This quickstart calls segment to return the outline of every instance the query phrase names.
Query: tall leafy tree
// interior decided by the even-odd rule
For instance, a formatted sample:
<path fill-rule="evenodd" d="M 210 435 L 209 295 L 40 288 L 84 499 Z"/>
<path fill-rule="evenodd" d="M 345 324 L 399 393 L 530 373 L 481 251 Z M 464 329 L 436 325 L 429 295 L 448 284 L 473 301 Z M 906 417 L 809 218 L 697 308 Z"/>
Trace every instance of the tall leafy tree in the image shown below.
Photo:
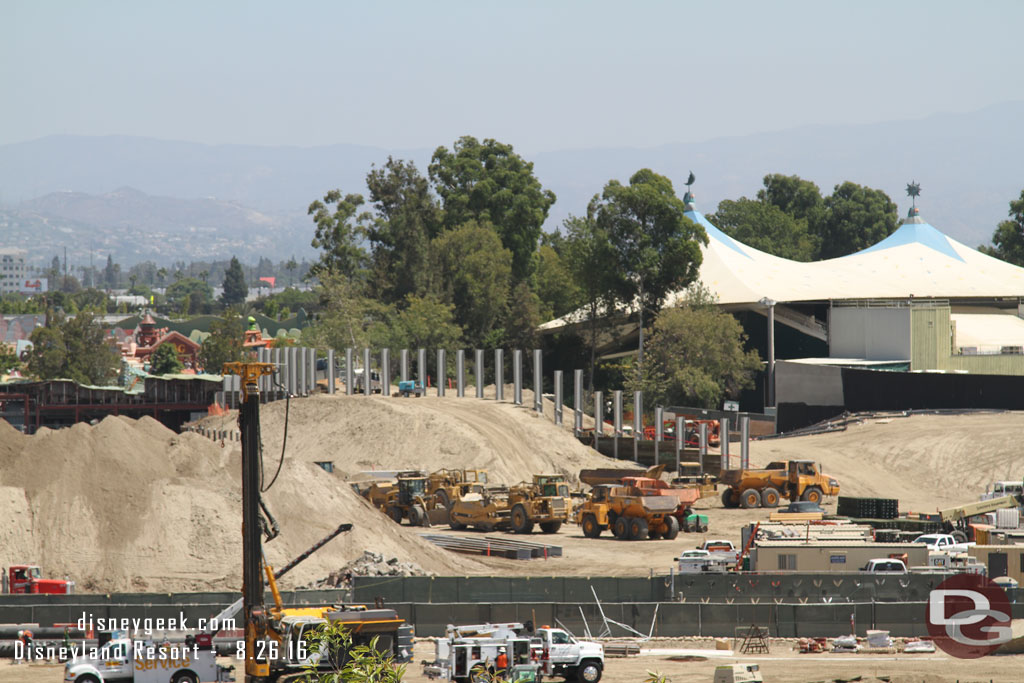
<path fill-rule="evenodd" d="M 73 317 L 65 317 L 59 314 L 50 316 L 47 325 L 34 330 L 30 338 L 34 345 L 28 363 L 29 372 L 43 379 L 70 379 L 83 384 L 109 385 L 116 378 L 120 363 L 119 355 L 107 338 L 105 331 L 90 312 L 81 312 Z"/>
<path fill-rule="evenodd" d="M 806 221 L 794 217 L 773 204 L 748 199 L 744 197 L 737 200 L 723 200 L 719 204 L 716 212 L 708 216 L 709 221 L 724 232 L 739 241 L 756 249 L 784 258 L 800 261 L 812 261 L 818 252 L 817 239 L 808 232 Z"/>
<path fill-rule="evenodd" d="M 736 398 L 741 390 L 754 386 L 754 376 L 761 370 L 762 364 L 757 351 L 744 351 L 745 337 L 741 326 L 733 316 L 716 308 L 704 289 L 693 288 L 682 304 L 663 311 L 654 326 L 654 330 L 648 341 L 648 359 L 638 380 L 627 382 L 632 390 L 642 390 L 653 403 L 690 405 L 711 408 L 719 406 L 724 397 Z"/>
<path fill-rule="evenodd" d="M 513 257 L 510 251 L 504 248 L 494 231 L 471 221 L 456 228 L 444 232 L 432 242 L 433 272 L 437 274 L 434 289 L 443 301 L 454 305 L 458 322 L 463 328 L 469 343 L 482 344 L 503 318 L 507 309 Z"/>
<path fill-rule="evenodd" d="M 232 256 L 230 263 L 224 277 L 223 284 L 223 292 L 221 298 L 222 302 L 226 305 L 231 305 L 244 303 L 248 293 L 248 287 L 242 266 L 236 257 Z M 205 278 L 198 281 L 205 283 Z"/>
<path fill-rule="evenodd" d="M 613 304 L 616 292 L 621 289 L 614 249 L 607 233 L 598 223 L 594 215 L 599 201 L 596 196 L 588 208 L 587 215 L 581 217 L 571 216 L 562 223 L 565 229 L 564 246 L 565 262 L 577 289 L 580 303 L 584 307 L 589 334 L 590 364 L 588 379 L 588 391 L 592 391 L 596 364 L 596 353 L 598 334 L 608 318 L 607 314 Z"/>
<path fill-rule="evenodd" d="M 607 233 L 612 244 L 620 277 L 617 282 L 617 297 L 637 312 L 639 327 L 637 370 L 642 372 L 644 344 L 644 325 L 658 312 L 669 293 L 687 286 L 696 279 L 702 259 L 700 244 L 708 242 L 704 229 L 684 216 L 685 206 L 676 195 L 670 180 L 648 169 L 641 169 L 631 177 L 628 186 L 612 179 L 605 187 L 595 210 L 598 225 Z"/>
<path fill-rule="evenodd" d="M 169 304 L 184 314 L 197 314 L 205 312 L 213 301 L 213 290 L 206 282 L 193 278 L 184 278 L 178 280 L 166 288 L 165 295 Z"/>
<path fill-rule="evenodd" d="M 1024 268 L 1024 190 L 1022 190 L 1019 198 L 1010 202 L 1008 211 L 1009 219 L 1000 222 L 993 234 L 992 239 L 993 247 L 980 246 L 979 251 Z"/>
<path fill-rule="evenodd" d="M 824 200 L 824 213 L 820 223 L 815 227 L 821 243 L 819 257 L 825 259 L 847 255 L 868 247 L 884 239 L 898 227 L 899 220 L 897 207 L 885 192 L 847 181 L 835 187 L 832 194 Z"/>
<path fill-rule="evenodd" d="M 472 220 L 481 225 L 489 224 L 498 232 L 502 245 L 512 253 L 512 275 L 516 283 L 528 276 L 543 224 L 555 199 L 554 193 L 543 188 L 533 172 L 533 165 L 514 152 L 512 146 L 488 138 L 481 142 L 469 135 L 456 140 L 452 150 L 440 146 L 434 153 L 429 169 L 429 174 L 443 203 L 445 228 L 451 229 Z"/>
<path fill-rule="evenodd" d="M 797 175 L 768 174 L 763 179 L 764 189 L 758 191 L 757 200 L 772 205 L 798 220 L 804 220 L 809 230 L 813 232 L 822 218 L 824 211 L 824 200 L 816 183 L 802 179 Z"/>
<path fill-rule="evenodd" d="M 412 295 L 407 296 L 404 308 L 393 316 L 390 322 L 389 345 L 394 348 L 458 348 L 462 342 L 462 329 L 455 321 L 454 307 L 439 300 L 436 296 L 429 294 L 423 297 Z"/>
<path fill-rule="evenodd" d="M 152 354 L 150 358 L 150 368 L 149 373 L 153 375 L 161 375 L 177 373 L 183 369 L 183 364 L 178 356 L 177 351 L 174 345 L 170 343 L 164 343 L 157 347 Z"/>
<path fill-rule="evenodd" d="M 536 254 L 536 266 L 534 276 L 534 290 L 539 300 L 541 317 L 547 320 L 564 315 L 575 309 L 579 305 L 580 293 L 564 257 L 552 245 L 542 243 Z"/>
<path fill-rule="evenodd" d="M 353 278 L 365 267 L 366 253 L 360 244 L 365 234 L 365 224 L 370 218 L 368 213 L 359 214 L 359 207 L 363 205 L 365 200 L 361 194 L 350 194 L 342 196 L 341 191 L 336 189 L 328 192 L 322 200 L 317 200 L 311 203 L 307 213 L 312 216 L 316 226 L 312 246 L 322 250 L 320 258 L 310 269 L 310 274 L 318 278 L 330 274 L 339 274 L 348 278 Z"/>
<path fill-rule="evenodd" d="M 372 252 L 370 281 L 371 291 L 376 297 L 387 303 L 399 303 L 409 295 L 424 293 L 428 278 L 429 242 L 440 230 L 442 211 L 431 193 L 428 181 L 419 173 L 414 164 L 389 157 L 383 167 L 372 169 L 367 176 L 369 198 L 375 209 L 375 215 L 367 230 Z"/>
<path fill-rule="evenodd" d="M 108 253 L 108 258 L 106 266 L 104 270 L 104 282 L 108 288 L 113 288 L 118 285 L 120 277 L 120 265 L 113 262 L 112 255 Z"/>
<path fill-rule="evenodd" d="M 199 362 L 208 374 L 221 374 L 223 363 L 241 361 L 243 356 L 243 348 L 245 326 L 242 317 L 236 312 L 228 309 L 221 317 L 210 324 L 210 333 L 203 341 L 199 354 Z"/>

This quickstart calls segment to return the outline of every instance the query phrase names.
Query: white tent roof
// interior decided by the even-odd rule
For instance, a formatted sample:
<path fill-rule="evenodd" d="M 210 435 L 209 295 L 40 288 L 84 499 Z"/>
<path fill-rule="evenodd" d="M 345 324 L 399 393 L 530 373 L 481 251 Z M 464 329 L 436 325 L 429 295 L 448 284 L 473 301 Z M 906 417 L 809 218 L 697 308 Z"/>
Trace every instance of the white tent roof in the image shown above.
<path fill-rule="evenodd" d="M 714 226 L 690 204 L 685 215 L 702 226 L 708 235 L 708 244 L 702 248 L 703 258 L 698 278 L 724 305 L 755 304 L 765 298 L 781 303 L 836 300 L 933 298 L 951 299 L 970 298 L 1024 297 L 1024 269 L 981 253 L 950 238 L 917 216 L 908 218 L 900 228 L 879 243 L 856 253 L 829 260 L 806 263 L 776 257 L 738 242 Z M 540 329 L 551 330 L 582 320 L 583 312 L 577 311 L 542 325 Z M 666 304 L 672 305 L 686 294 L 682 291 L 669 295 Z"/>
<path fill-rule="evenodd" d="M 948 237 L 918 217 L 910 218 L 895 232 L 877 244 L 854 254 L 823 261 L 804 263 L 772 256 L 736 241 L 715 227 L 699 212 L 692 210 L 685 215 L 703 226 L 709 238 L 699 276 L 703 284 L 716 294 L 721 304 L 751 304 L 766 297 L 780 303 L 818 300 L 930 298 L 1009 297 L 1024 296 L 1024 269 L 983 254 Z M 669 305 L 683 293 L 679 293 L 669 299 Z"/>

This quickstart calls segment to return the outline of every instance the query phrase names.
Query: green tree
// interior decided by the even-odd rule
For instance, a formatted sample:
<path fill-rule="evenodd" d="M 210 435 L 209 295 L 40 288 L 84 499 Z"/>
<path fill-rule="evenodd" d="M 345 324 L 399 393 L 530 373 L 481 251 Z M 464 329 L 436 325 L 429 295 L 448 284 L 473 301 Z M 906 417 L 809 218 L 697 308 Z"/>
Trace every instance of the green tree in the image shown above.
<path fill-rule="evenodd" d="M 322 200 L 317 200 L 311 203 L 307 213 L 312 216 L 316 226 L 312 246 L 322 251 L 320 258 L 310 269 L 310 274 L 320 279 L 328 274 L 339 274 L 353 279 L 365 265 L 366 254 L 360 244 L 365 232 L 364 224 L 371 219 L 368 213 L 358 214 L 359 207 L 365 202 L 361 194 L 348 194 L 343 197 L 339 189 L 328 191 Z"/>
<path fill-rule="evenodd" d="M 562 255 L 550 244 L 541 244 L 535 257 L 537 264 L 534 276 L 535 285 L 534 290 L 540 302 L 540 313 L 542 321 L 560 317 L 573 310 L 579 305 L 580 292 Z"/>
<path fill-rule="evenodd" d="M 244 303 L 248 294 L 248 288 L 242 266 L 236 257 L 232 256 L 231 260 L 225 275 L 223 282 L 223 292 L 220 300 L 226 305 L 232 305 Z M 197 281 L 206 284 L 205 277 Z"/>
<path fill-rule="evenodd" d="M 539 336 L 537 330 L 540 324 L 544 322 L 542 314 L 542 303 L 540 299 L 530 288 L 526 282 L 521 282 L 514 286 L 510 294 L 508 311 L 504 318 L 500 336 L 504 346 L 514 348 L 531 349 L 539 347 Z"/>
<path fill-rule="evenodd" d="M 1024 267 L 1024 190 L 1022 190 L 1019 199 L 1011 200 L 1008 214 L 1011 219 L 1001 221 L 994 232 L 992 238 L 993 247 L 980 246 L 979 251 L 1000 259 L 1015 265 Z"/>
<path fill-rule="evenodd" d="M 897 207 L 884 192 L 847 181 L 835 187 L 833 193 L 824 200 L 824 212 L 821 222 L 814 227 L 821 242 L 819 257 L 825 259 L 847 255 L 868 247 L 884 239 L 898 227 L 899 220 Z"/>
<path fill-rule="evenodd" d="M 431 294 L 420 297 L 409 294 L 406 299 L 404 308 L 392 317 L 388 345 L 394 348 L 458 348 L 462 343 L 462 328 L 454 321 L 454 306 L 443 302 Z"/>
<path fill-rule="evenodd" d="M 243 346 L 245 326 L 242 317 L 237 313 L 228 308 L 221 317 L 211 323 L 210 328 L 210 333 L 203 342 L 199 354 L 199 362 L 207 373 L 214 374 L 220 374 L 224 363 L 241 361 L 243 356 Z"/>
<path fill-rule="evenodd" d="M 149 373 L 153 375 L 160 375 L 179 373 L 184 367 L 178 356 L 177 351 L 173 343 L 163 343 L 155 349 L 150 358 L 150 368 Z"/>
<path fill-rule="evenodd" d="M 311 631 L 306 639 L 311 652 L 330 653 L 327 658 L 332 662 L 338 662 L 332 670 L 326 671 L 318 668 L 314 663 L 307 665 L 301 680 L 312 683 L 400 683 L 405 675 L 406 665 L 397 663 L 392 655 L 378 645 L 378 637 L 373 637 L 368 644 L 355 645 L 348 629 L 339 622 L 329 622 L 323 626 Z"/>
<path fill-rule="evenodd" d="M 589 335 L 590 364 L 588 379 L 588 391 L 593 391 L 596 366 L 596 351 L 599 332 L 607 323 L 616 292 L 621 288 L 617 281 L 618 273 L 615 253 L 607 232 L 599 225 L 594 216 L 599 199 L 595 197 L 588 208 L 587 215 L 582 217 L 571 216 L 564 221 L 565 235 L 564 253 L 566 265 L 579 293 L 579 300 L 584 309 Z"/>
<path fill-rule="evenodd" d="M 108 254 L 108 258 L 104 273 L 104 282 L 108 288 L 116 288 L 119 283 L 121 270 L 120 265 L 113 262 L 112 254 Z"/>
<path fill-rule="evenodd" d="M 82 384 L 107 385 L 115 380 L 120 364 L 120 356 L 109 341 L 103 328 L 87 310 L 72 317 L 66 317 L 59 313 L 50 315 L 46 326 L 35 329 L 30 338 L 33 344 L 28 363 L 28 371 L 41 379 L 70 379 Z"/>
<path fill-rule="evenodd" d="M 668 294 L 689 285 L 696 279 L 702 259 L 700 244 L 708 241 L 704 229 L 684 216 L 685 206 L 676 195 L 670 179 L 643 168 L 631 177 L 628 186 L 616 180 L 609 181 L 596 205 L 595 213 L 598 224 L 608 235 L 616 257 L 617 279 L 617 298 L 637 313 L 639 334 L 637 364 L 637 372 L 642 372 L 643 363 L 645 319 L 656 316 Z"/>
<path fill-rule="evenodd" d="M 422 294 L 428 281 L 429 242 L 440 229 L 442 211 L 431 193 L 429 183 L 417 170 L 414 163 L 389 158 L 383 167 L 372 169 L 367 176 L 367 184 L 376 215 L 366 231 L 371 245 L 371 267 L 370 282 L 372 295 L 386 303 L 400 303 L 407 295 Z"/>
<path fill-rule="evenodd" d="M 802 179 L 797 175 L 768 174 L 763 179 L 764 188 L 757 193 L 758 200 L 776 207 L 796 219 L 805 221 L 807 228 L 813 233 L 820 222 L 825 211 L 824 200 L 816 183 Z"/>
<path fill-rule="evenodd" d="M 445 227 L 452 229 L 470 221 L 493 226 L 500 238 L 502 245 L 512 253 L 512 275 L 516 283 L 528 276 L 543 224 L 555 199 L 554 193 L 543 188 L 533 172 L 533 165 L 514 152 L 512 146 L 488 138 L 480 142 L 475 137 L 465 136 L 455 142 L 451 151 L 442 146 L 435 151 L 429 169 L 429 174 L 443 203 Z"/>
<path fill-rule="evenodd" d="M 633 390 L 641 390 L 652 404 L 670 404 L 712 408 L 719 407 L 724 397 L 736 398 L 742 389 L 753 387 L 755 374 L 761 371 L 762 363 L 756 351 L 743 351 L 746 339 L 739 323 L 732 315 L 718 310 L 705 290 L 693 287 L 687 298 L 679 305 L 663 310 L 647 343 L 647 361 L 643 368 L 640 381 L 631 380 L 626 383 Z"/>
<path fill-rule="evenodd" d="M 512 259 L 512 253 L 503 247 L 495 232 L 472 221 L 461 226 L 444 232 L 435 239 L 431 245 L 433 268 L 436 278 L 435 290 L 443 301 L 455 305 L 456 320 L 462 327 L 470 344 L 481 344 L 503 318 L 507 308 Z"/>
<path fill-rule="evenodd" d="M 798 261 L 811 261 L 818 253 L 817 239 L 808 233 L 806 221 L 794 217 L 773 204 L 743 198 L 737 200 L 724 200 L 719 203 L 717 211 L 707 217 L 709 221 L 724 232 L 739 241 L 754 248 L 780 257 Z"/>
<path fill-rule="evenodd" d="M 14 349 L 6 344 L 0 343 L 0 374 L 6 374 L 16 368 L 20 367 L 21 363 Z"/>
<path fill-rule="evenodd" d="M 386 321 L 391 309 L 364 296 L 360 284 L 339 273 L 325 273 L 320 280 L 319 292 L 321 311 L 316 321 L 302 333 L 304 342 L 322 348 L 332 348 L 339 351 L 349 347 L 360 347 L 371 345 L 371 339 L 377 339 L 386 335 L 387 325 Z"/>
<path fill-rule="evenodd" d="M 186 315 L 202 313 L 209 310 L 213 301 L 213 290 L 206 282 L 193 278 L 184 278 L 176 281 L 167 287 L 165 295 L 168 303 L 174 308 Z"/>

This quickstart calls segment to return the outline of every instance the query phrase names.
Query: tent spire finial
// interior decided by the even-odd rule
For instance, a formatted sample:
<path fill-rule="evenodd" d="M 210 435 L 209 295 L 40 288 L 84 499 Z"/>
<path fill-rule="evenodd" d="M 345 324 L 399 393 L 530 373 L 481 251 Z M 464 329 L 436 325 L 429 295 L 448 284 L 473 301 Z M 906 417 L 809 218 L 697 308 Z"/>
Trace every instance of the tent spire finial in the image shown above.
<path fill-rule="evenodd" d="M 912 198 L 912 207 L 907 217 L 913 217 L 919 214 L 919 212 L 916 208 L 916 197 L 921 194 L 921 189 L 920 184 L 915 181 L 911 181 L 906 188 L 907 195 Z"/>
<path fill-rule="evenodd" d="M 691 170 L 686 182 L 687 190 L 684 196 L 683 200 L 687 211 L 695 211 L 695 199 L 691 189 L 695 181 L 695 175 Z"/>

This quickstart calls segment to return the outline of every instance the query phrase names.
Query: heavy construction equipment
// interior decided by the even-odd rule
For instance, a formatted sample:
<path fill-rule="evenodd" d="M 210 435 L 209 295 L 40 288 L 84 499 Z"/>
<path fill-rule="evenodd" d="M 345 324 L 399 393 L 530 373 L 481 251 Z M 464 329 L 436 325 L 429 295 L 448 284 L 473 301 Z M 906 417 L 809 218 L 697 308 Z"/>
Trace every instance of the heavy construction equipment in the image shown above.
<path fill-rule="evenodd" d="M 394 395 L 408 398 L 409 396 L 419 397 L 424 396 L 426 391 L 423 382 L 420 380 L 407 380 L 398 382 L 398 392 Z"/>
<path fill-rule="evenodd" d="M 10 566 L 2 576 L 2 593 L 60 594 L 74 593 L 75 582 L 65 579 L 44 579 L 39 566 L 28 564 Z"/>
<path fill-rule="evenodd" d="M 400 475 L 397 479 L 394 489 L 386 492 L 383 507 L 384 512 L 394 521 L 399 524 L 406 518 L 411 526 L 428 526 L 448 521 L 449 513 L 448 507 L 440 502 L 441 498 L 430 491 L 430 477 L 419 474 L 409 474 L 406 476 Z"/>
<path fill-rule="evenodd" d="M 677 506 L 675 498 L 663 496 L 644 496 L 635 487 L 609 485 L 594 486 L 586 501 L 576 509 L 575 519 L 588 538 L 598 538 L 605 529 L 611 529 L 615 537 L 621 540 L 673 539 L 679 534 L 679 526 L 674 514 Z"/>
<path fill-rule="evenodd" d="M 282 607 L 276 580 L 336 535 L 352 527 L 347 524 L 341 525 L 331 534 L 276 574 L 265 562 L 262 546 L 264 532 L 272 529 L 276 536 L 276 526 L 272 520 L 268 524 L 261 516 L 261 510 L 270 517 L 261 498 L 261 478 L 262 460 L 259 418 L 260 399 L 258 381 L 261 376 L 274 374 L 274 366 L 269 363 L 225 363 L 222 373 L 241 376 L 243 400 L 239 413 L 242 453 L 242 492 L 243 578 L 241 603 L 244 628 L 245 680 L 250 683 L 280 681 L 302 675 L 296 671 L 309 664 L 330 668 L 342 666 L 348 657 L 348 652 L 312 653 L 304 650 L 305 636 L 313 628 L 322 628 L 327 622 L 340 623 L 352 634 L 353 645 L 368 645 L 374 636 L 379 636 L 377 648 L 385 648 L 393 655 L 398 654 L 400 632 L 406 626 L 394 610 L 339 606 L 287 609 Z M 274 607 L 268 610 L 264 600 L 264 570 L 274 598 Z"/>
<path fill-rule="evenodd" d="M 511 516 L 509 504 L 509 490 L 505 487 L 486 487 L 477 483 L 467 492 L 454 501 L 449 511 L 448 525 L 454 530 L 460 530 L 470 526 L 487 532 L 511 528 Z"/>
<path fill-rule="evenodd" d="M 556 533 L 564 522 L 568 521 L 572 512 L 572 501 L 570 495 L 568 482 L 564 476 L 557 474 L 535 474 L 530 482 L 524 482 L 510 487 L 508 500 L 512 530 L 517 533 L 531 533 L 536 523 L 544 533 Z"/>
<path fill-rule="evenodd" d="M 837 480 L 821 473 L 816 463 L 810 460 L 773 461 L 765 469 L 728 469 L 721 472 L 717 481 L 727 487 L 722 493 L 722 505 L 728 508 L 742 507 L 747 508 L 766 507 L 773 508 L 778 506 L 781 499 L 785 497 L 792 501 L 801 500 L 820 503 L 825 496 L 839 495 L 840 485 Z"/>
<path fill-rule="evenodd" d="M 674 487 L 659 479 L 644 477 L 624 477 L 622 481 L 624 486 L 635 487 L 643 496 L 663 496 L 673 498 L 677 501 L 677 506 L 673 514 L 681 530 L 702 532 L 707 530 L 707 516 L 694 513 L 691 506 L 701 497 L 699 488 L 690 486 Z"/>
<path fill-rule="evenodd" d="M 957 506 L 939 511 L 939 518 L 946 533 L 951 534 L 957 542 L 964 543 L 972 540 L 972 529 L 968 523 L 971 518 L 1001 509 L 1008 509 L 1024 505 L 1024 495 L 1020 496 L 1012 494 L 1005 496 Z"/>
<path fill-rule="evenodd" d="M 488 474 L 487 470 L 471 469 L 440 469 L 428 475 L 427 488 L 427 494 L 436 498 L 437 504 L 450 509 L 453 501 L 457 500 L 463 495 L 479 486 L 486 486 L 488 482 Z"/>

